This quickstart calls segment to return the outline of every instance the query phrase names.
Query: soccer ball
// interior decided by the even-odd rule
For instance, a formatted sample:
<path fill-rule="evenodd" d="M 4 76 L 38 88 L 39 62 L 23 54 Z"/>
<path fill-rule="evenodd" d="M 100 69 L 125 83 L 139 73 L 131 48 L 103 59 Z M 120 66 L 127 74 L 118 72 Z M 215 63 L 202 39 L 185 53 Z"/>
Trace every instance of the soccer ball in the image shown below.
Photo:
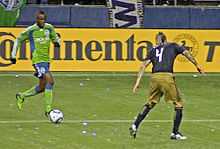
<path fill-rule="evenodd" d="M 53 109 L 49 114 L 49 118 L 52 123 L 59 123 L 63 122 L 64 118 L 64 117 L 63 113 L 59 110 L 57 109 Z"/>

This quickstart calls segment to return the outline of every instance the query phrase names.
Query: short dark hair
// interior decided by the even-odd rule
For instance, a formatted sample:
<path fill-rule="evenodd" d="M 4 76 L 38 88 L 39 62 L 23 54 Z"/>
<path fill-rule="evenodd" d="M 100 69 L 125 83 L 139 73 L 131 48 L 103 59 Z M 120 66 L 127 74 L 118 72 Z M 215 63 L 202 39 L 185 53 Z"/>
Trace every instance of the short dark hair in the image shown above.
<path fill-rule="evenodd" d="M 156 36 L 156 38 L 157 42 L 161 44 L 162 43 L 166 42 L 167 41 L 167 37 L 166 36 L 163 32 L 158 32 Z"/>
<path fill-rule="evenodd" d="M 37 10 L 36 17 L 39 15 L 44 15 L 46 20 L 46 16 L 47 17 L 45 12 L 43 10 L 39 10 L 38 12 Z"/>

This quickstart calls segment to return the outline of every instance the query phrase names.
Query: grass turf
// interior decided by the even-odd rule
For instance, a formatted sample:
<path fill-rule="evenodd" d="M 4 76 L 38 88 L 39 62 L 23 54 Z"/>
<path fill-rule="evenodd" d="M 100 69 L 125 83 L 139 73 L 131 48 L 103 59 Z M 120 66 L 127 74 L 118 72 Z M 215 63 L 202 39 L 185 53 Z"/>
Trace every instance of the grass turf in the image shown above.
<path fill-rule="evenodd" d="M 220 115 L 219 111 L 220 103 L 219 101 L 220 97 L 219 91 L 220 87 L 220 75 L 212 75 L 193 78 L 191 74 L 176 76 L 177 84 L 181 91 L 185 102 L 184 119 L 181 127 L 182 133 L 186 135 L 188 139 L 184 141 L 174 141 L 169 139 L 170 132 L 172 128 L 173 108 L 172 104 L 167 104 L 162 100 L 151 112 L 149 116 L 141 126 L 136 140 L 129 137 L 128 129 L 131 123 L 126 120 L 132 120 L 137 114 L 146 100 L 149 79 L 145 76 L 141 83 L 141 87 L 137 94 L 132 94 L 131 89 L 135 79 L 135 76 L 121 76 L 116 74 L 112 76 L 95 76 L 96 73 L 91 76 L 64 76 L 60 75 L 55 77 L 54 98 L 54 107 L 63 110 L 65 117 L 65 122 L 59 125 L 51 124 L 44 115 L 44 109 L 43 94 L 28 98 L 25 102 L 24 109 L 18 112 L 15 102 L 15 93 L 29 88 L 36 84 L 38 80 L 32 77 L 26 76 L 5 75 L 0 77 L 1 86 L 0 103 L 0 126 L 1 130 L 0 141 L 1 139 L 0 148 L 9 149 L 15 149 L 19 148 L 26 149 L 111 149 L 140 149 L 144 148 L 159 149 L 170 149 L 174 148 L 183 149 L 215 149 L 220 148 Z M 86 126 L 75 120 L 84 121 L 94 120 L 93 122 L 89 122 Z M 120 122 L 103 121 L 105 120 L 125 120 Z M 153 120 L 171 120 L 169 121 L 151 121 Z M 96 122 L 95 120 L 102 120 L 101 122 Z M 201 120 L 199 122 L 193 120 Z"/>

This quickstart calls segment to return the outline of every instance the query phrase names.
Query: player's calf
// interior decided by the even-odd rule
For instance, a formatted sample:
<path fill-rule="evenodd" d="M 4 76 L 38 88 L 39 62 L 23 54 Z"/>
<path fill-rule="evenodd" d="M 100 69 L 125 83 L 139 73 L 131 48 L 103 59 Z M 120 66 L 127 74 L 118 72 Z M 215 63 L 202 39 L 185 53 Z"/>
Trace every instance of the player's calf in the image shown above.
<path fill-rule="evenodd" d="M 157 103 L 148 103 L 144 105 L 143 109 L 138 115 L 136 119 L 133 124 L 135 125 L 138 130 L 138 128 L 139 126 L 142 121 L 147 115 L 150 111 L 156 104 Z"/>
<path fill-rule="evenodd" d="M 135 138 L 136 138 L 137 130 L 138 129 L 140 124 L 144 119 L 150 111 L 156 104 L 157 103 L 152 102 L 150 103 L 148 103 L 144 105 L 143 109 L 138 115 L 134 122 L 129 129 L 130 133 L 130 135 L 134 137 Z"/>
<path fill-rule="evenodd" d="M 183 114 L 182 110 L 183 112 L 183 107 L 175 107 L 175 115 L 173 123 L 173 131 L 171 131 L 175 134 L 177 134 L 179 132 L 179 128 L 182 120 Z"/>
<path fill-rule="evenodd" d="M 53 84 L 49 83 L 47 83 L 45 89 L 44 95 L 45 105 L 45 112 L 50 112 L 52 109 L 53 96 L 52 91 L 53 93 Z"/>

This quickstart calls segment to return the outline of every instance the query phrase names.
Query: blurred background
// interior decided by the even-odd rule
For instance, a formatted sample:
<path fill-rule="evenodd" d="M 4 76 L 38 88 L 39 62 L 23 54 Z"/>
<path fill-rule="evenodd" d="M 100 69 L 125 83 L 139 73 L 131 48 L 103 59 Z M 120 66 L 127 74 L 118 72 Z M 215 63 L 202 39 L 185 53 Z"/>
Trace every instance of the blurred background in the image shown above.
<path fill-rule="evenodd" d="M 216 6 L 220 4 L 220 1 L 218 0 L 143 0 L 143 3 L 146 5 L 199 5 L 197 6 L 203 5 L 212 6 Z M 51 4 L 68 5 L 106 5 L 106 1 L 104 0 L 28 0 L 27 4 Z"/>

